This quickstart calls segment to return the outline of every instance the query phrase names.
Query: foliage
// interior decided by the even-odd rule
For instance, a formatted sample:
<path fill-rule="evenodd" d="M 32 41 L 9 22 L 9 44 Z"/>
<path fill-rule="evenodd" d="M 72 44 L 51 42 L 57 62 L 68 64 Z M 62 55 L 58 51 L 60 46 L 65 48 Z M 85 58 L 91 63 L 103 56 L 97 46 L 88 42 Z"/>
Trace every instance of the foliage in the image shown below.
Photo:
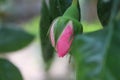
<path fill-rule="evenodd" d="M 5 53 L 18 50 L 26 46 L 33 40 L 33 36 L 27 33 L 22 30 L 16 28 L 15 30 L 15 27 L 9 27 L 3 26 L 2 28 L 1 26 L 0 33 L 0 54 L 3 53 Z M 12 48 L 11 46 L 12 44 Z"/>
<path fill-rule="evenodd" d="M 111 13 L 112 6 L 114 1 L 113 0 L 107 1 L 102 0 L 98 0 L 98 2 L 97 9 L 99 18 L 103 26 L 106 26 L 108 24 Z M 103 14 L 104 14 L 104 15 L 103 16 Z"/>
<path fill-rule="evenodd" d="M 7 0 L 0 0 L 0 3 L 3 3 Z"/>
<path fill-rule="evenodd" d="M 76 73 L 76 80 L 120 80 L 120 76 L 119 75 L 120 71 L 119 66 L 120 68 L 120 61 L 119 63 L 120 57 L 120 39 L 119 35 L 120 29 L 120 17 L 117 16 L 120 15 L 119 11 L 120 7 L 120 1 L 118 0 L 107 0 L 109 1 L 102 0 L 98 0 L 97 8 L 98 14 L 98 18 L 99 16 L 100 21 L 104 28 L 101 30 L 93 31 L 93 29 L 91 32 L 87 33 L 83 33 L 83 34 L 84 35 L 78 34 L 74 35 L 74 37 L 75 37 L 71 47 L 70 52 L 74 60 Z M 83 31 L 84 32 L 86 32 L 86 30 L 84 30 L 85 29 L 83 25 Z M 50 13 L 54 14 L 55 12 L 53 11 Z"/>
<path fill-rule="evenodd" d="M 4 8 L 6 6 L 2 6 L 4 5 L 4 2 L 5 4 L 7 0 L 0 0 L 0 6 L 5 9 L 6 10 L 2 10 L 0 7 L 0 55 L 4 55 L 6 57 L 4 54 L 7 53 L 15 51 L 22 49 L 27 46 L 33 41 L 34 37 L 34 35 L 32 35 L 23 30 L 17 25 L 15 25 L 17 24 L 13 22 L 9 22 L 8 16 L 11 14 L 7 13 L 7 8 L 9 7 Z M 12 64 L 12 63 L 5 59 L 1 59 L 0 57 L 0 80 L 23 80 L 22 76 L 19 70 L 20 69 L 16 69 L 18 68 Z"/>
<path fill-rule="evenodd" d="M 74 61 L 76 76 L 75 80 L 120 80 L 120 52 L 120 35 L 119 37 L 120 31 L 120 0 L 98 0 L 97 9 L 99 19 L 103 27 L 102 29 L 98 31 L 98 26 L 94 26 L 94 30 L 92 26 L 88 25 L 90 28 L 89 30 L 84 27 L 84 24 L 83 27 L 83 34 L 78 33 L 74 35 L 74 39 L 71 46 L 69 50 L 69 52 L 72 57 Z M 74 21 L 75 21 L 76 24 L 76 19 L 79 19 L 77 15 L 74 15 L 78 13 L 72 9 L 74 8 L 69 8 L 70 5 L 72 0 L 52 0 L 46 1 L 48 0 L 42 0 L 41 18 L 40 25 L 40 34 L 43 58 L 45 63 L 46 70 L 49 70 L 52 61 L 54 57 L 54 49 L 51 44 L 49 38 L 49 34 L 48 36 L 50 25 L 51 27 L 52 22 L 55 19 L 60 16 L 62 20 L 63 21 L 55 26 L 59 27 L 57 32 L 56 30 L 57 37 L 58 39 L 66 24 L 69 20 Z M 11 23 L 6 22 L 9 15 L 4 12 L 5 11 L 0 12 L 0 54 L 3 55 L 3 53 L 7 53 L 13 51 L 19 50 L 27 46 L 34 38 L 34 36 L 24 31 L 19 28 L 13 23 L 12 22 L 13 25 L 9 24 Z M 19 70 L 12 63 L 5 59 L 0 59 L 0 80 L 23 80 L 22 76 Z M 0 4 L 4 3 L 7 0 L 0 0 Z M 77 24 L 81 24 L 81 20 L 78 20 Z M 75 18 L 73 19 L 71 15 L 73 13 Z M 64 12 L 66 12 L 64 16 L 65 18 L 61 17 L 62 15 L 63 17 Z M 77 6 L 79 10 L 80 8 L 80 3 L 79 6 Z M 76 26 L 73 23 L 72 27 Z M 75 29 L 79 32 L 82 32 L 77 30 L 79 30 L 80 29 Z M 99 26 L 99 30 L 102 27 L 100 26 Z M 81 12 L 77 14 L 81 15 Z M 65 22 L 66 20 L 63 19 L 67 19 L 67 21 L 67 22 Z M 81 26 L 76 25 L 80 28 Z M 60 24 L 65 23 L 64 25 Z M 74 0 L 72 1 L 76 1 L 78 0 Z M 62 30 L 60 27 L 62 26 Z"/>
<path fill-rule="evenodd" d="M 18 69 L 16 68 L 17 67 L 12 64 L 12 63 L 5 59 L 0 59 L 0 80 L 23 80 L 22 76 Z"/>
<path fill-rule="evenodd" d="M 77 65 L 75 66 L 79 66 L 79 70 L 77 74 L 78 74 L 77 79 L 78 80 L 113 80 L 120 80 L 119 74 L 120 70 L 119 71 L 120 64 L 119 60 L 120 54 L 119 54 L 120 52 L 119 47 L 120 49 L 119 43 L 120 45 L 120 39 L 119 35 L 120 29 L 120 18 L 118 19 L 116 19 L 116 15 L 118 15 L 118 10 L 120 3 L 120 1 L 118 0 L 113 1 L 112 3 L 110 2 L 109 1 L 106 5 L 103 1 L 102 5 L 101 2 L 103 0 L 99 0 L 98 5 L 100 5 L 98 8 L 98 13 L 100 20 L 103 25 L 107 25 L 105 26 L 107 27 L 101 30 L 89 33 L 86 33 L 80 36 L 81 35 L 77 35 L 74 37 L 76 37 L 73 43 L 72 47 L 71 52 L 74 57 L 75 61 Z M 104 10 L 103 8 L 99 8 L 100 6 L 103 7 L 103 5 L 105 9 L 107 9 L 109 10 Z M 103 12 L 99 12 L 102 10 L 103 9 Z M 105 8 L 108 7 L 109 5 L 109 8 Z M 110 12 L 108 13 L 107 11 L 108 11 Z M 79 56 L 81 57 L 78 57 Z"/>

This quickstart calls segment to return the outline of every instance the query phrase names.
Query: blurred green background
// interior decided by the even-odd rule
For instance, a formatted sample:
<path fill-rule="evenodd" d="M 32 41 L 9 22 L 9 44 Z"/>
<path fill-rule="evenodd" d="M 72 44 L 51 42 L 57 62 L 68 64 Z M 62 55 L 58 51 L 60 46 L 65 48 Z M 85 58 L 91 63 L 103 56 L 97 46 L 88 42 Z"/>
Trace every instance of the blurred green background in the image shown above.
<path fill-rule="evenodd" d="M 74 62 L 69 63 L 69 55 L 68 55 L 63 58 L 58 58 L 56 55 L 54 50 L 50 48 L 51 52 L 48 47 L 52 45 L 49 42 L 49 38 L 46 38 L 47 34 L 40 34 L 45 32 L 43 31 L 44 27 L 40 27 L 42 26 L 40 25 L 49 27 L 51 23 L 57 16 L 61 16 L 71 3 L 71 0 L 64 0 L 66 1 L 60 0 L 9 0 L 0 0 L 0 80 L 75 80 L 74 67 Z M 111 72 L 106 76 L 110 78 L 105 78 L 107 79 L 99 78 L 103 75 L 98 76 L 97 72 L 98 74 L 103 74 L 98 72 L 101 67 L 101 63 L 103 64 L 101 56 L 103 56 L 104 55 L 99 54 L 104 47 L 104 43 L 101 43 L 101 41 L 105 42 L 104 41 L 103 35 L 107 34 L 107 33 L 103 31 L 103 34 L 98 35 L 99 33 L 88 34 L 87 37 L 81 37 L 80 40 L 82 39 L 86 44 L 82 46 L 81 52 L 87 53 L 85 54 L 87 55 L 80 54 L 83 58 L 87 56 L 90 60 L 85 62 L 87 62 L 97 60 L 96 58 L 101 59 L 97 61 L 100 65 L 97 65 L 93 63 L 88 64 L 87 63 L 88 67 L 83 67 L 86 65 L 83 60 L 82 62 L 81 60 L 81 69 L 82 75 L 81 80 L 119 80 L 119 69 L 118 70 L 118 75 L 113 76 L 112 74 L 116 74 L 116 70 L 112 69 L 116 67 L 110 66 Z M 82 16 L 81 22 L 83 26 L 84 34 L 104 29 L 98 18 L 97 9 L 97 1 L 99 0 L 80 0 L 81 8 L 81 18 Z M 113 40 L 113 48 L 110 47 L 111 51 L 114 47 L 115 49 L 117 44 L 117 49 L 118 49 L 120 44 L 119 43 L 119 38 L 117 38 L 118 40 Z M 85 72 L 89 71 L 91 70 L 91 74 L 90 78 L 88 79 L 84 78 Z M 116 57 L 120 58 L 118 56 L 113 57 L 114 59 L 111 59 L 111 55 L 109 55 L 108 58 L 108 62 L 111 61 L 112 65 L 116 60 L 115 57 Z M 92 58 L 88 57 L 90 53 L 94 52 L 98 53 L 93 56 L 92 57 Z M 43 46 L 42 42 L 44 42 L 47 41 L 48 45 Z M 116 62 L 117 69 L 118 68 L 119 68 L 119 59 L 118 58 L 118 63 Z M 46 47 L 45 51 L 45 53 L 43 48 L 41 47 Z M 44 39 L 39 36 L 43 35 Z M 118 42 L 114 45 L 114 41 Z M 109 68 L 107 68 L 108 70 L 106 71 L 110 72 Z M 95 68 L 96 72 L 92 72 Z M 119 18 L 120 12 L 118 15 L 118 20 Z M 47 5 L 44 5 L 46 1 Z M 115 31 L 118 33 L 119 35 L 119 31 Z M 85 48 L 87 47 L 85 46 L 89 47 L 91 48 Z M 108 65 L 111 65 L 109 62 Z M 92 74 L 95 74 L 94 77 Z M 56 9 L 57 7 L 58 5 L 58 9 Z M 80 46 L 74 45 L 78 47 Z M 77 50 L 76 48 L 76 52 L 77 54 Z M 118 52 L 120 54 L 119 49 Z M 104 70 L 103 68 L 103 72 L 104 74 Z M 51 11 L 48 10 L 50 9 Z M 61 10 L 60 12 L 58 11 Z M 47 23 L 48 20 L 48 25 Z M 119 20 L 118 23 L 119 25 Z M 109 51 L 110 54 L 110 49 Z M 114 50 L 113 53 L 115 52 Z M 48 54 L 43 54 L 46 53 Z"/>

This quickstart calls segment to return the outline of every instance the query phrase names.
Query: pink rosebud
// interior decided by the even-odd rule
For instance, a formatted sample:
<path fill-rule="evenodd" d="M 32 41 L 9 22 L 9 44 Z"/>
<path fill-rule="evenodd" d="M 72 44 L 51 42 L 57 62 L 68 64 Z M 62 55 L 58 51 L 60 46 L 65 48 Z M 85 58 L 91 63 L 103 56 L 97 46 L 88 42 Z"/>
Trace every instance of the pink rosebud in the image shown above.
<path fill-rule="evenodd" d="M 73 38 L 73 34 L 74 30 L 73 32 L 73 26 L 72 21 L 69 21 L 66 26 L 65 26 L 58 39 L 57 40 L 56 44 L 55 42 L 54 29 L 54 28 L 57 21 L 56 19 L 51 26 L 50 33 L 50 37 L 53 48 L 54 46 L 56 51 L 57 52 L 59 57 L 63 57 L 69 52 L 71 44 L 72 44 Z M 57 27 L 57 26 L 56 25 L 56 27 Z"/>

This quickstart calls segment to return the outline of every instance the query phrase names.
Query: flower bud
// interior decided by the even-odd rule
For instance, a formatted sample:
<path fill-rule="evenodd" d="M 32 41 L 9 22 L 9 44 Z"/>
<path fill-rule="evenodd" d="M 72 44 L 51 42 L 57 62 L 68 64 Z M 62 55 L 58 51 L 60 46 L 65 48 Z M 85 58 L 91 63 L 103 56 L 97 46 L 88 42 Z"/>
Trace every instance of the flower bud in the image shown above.
<path fill-rule="evenodd" d="M 55 33 L 54 35 L 55 31 L 55 30 L 59 29 L 55 27 L 58 27 L 54 25 L 57 25 L 58 20 L 55 20 L 52 25 L 50 31 L 50 37 L 53 48 L 54 46 L 57 52 L 59 57 L 62 57 L 67 54 L 70 48 L 73 38 L 73 30 L 74 32 L 73 28 L 72 21 L 69 21 L 64 27 L 64 28 L 59 36 L 60 37 L 56 40 L 58 41 L 55 41 Z"/>
<path fill-rule="evenodd" d="M 80 15 L 79 11 L 80 12 L 78 8 L 78 0 L 73 0 L 72 4 L 71 5 L 65 12 L 63 15 L 64 16 L 59 17 L 53 21 L 53 22 L 50 29 L 50 37 L 52 45 L 55 49 L 58 54 L 59 57 L 63 57 L 64 56 L 70 51 L 70 47 L 72 43 L 74 36 L 74 35 L 78 34 L 82 32 L 82 26 L 79 21 L 80 19 Z"/>

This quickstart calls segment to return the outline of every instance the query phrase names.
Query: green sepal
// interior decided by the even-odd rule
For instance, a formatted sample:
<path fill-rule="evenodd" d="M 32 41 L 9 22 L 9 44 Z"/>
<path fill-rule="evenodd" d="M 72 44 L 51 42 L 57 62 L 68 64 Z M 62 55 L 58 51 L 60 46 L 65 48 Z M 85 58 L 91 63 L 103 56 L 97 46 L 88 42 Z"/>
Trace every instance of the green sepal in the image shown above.
<path fill-rule="evenodd" d="M 57 41 L 64 29 L 69 20 L 70 19 L 66 19 L 63 17 L 59 17 L 55 20 L 57 20 L 56 24 L 54 26 L 54 30 L 55 42 L 55 46 L 57 42 Z"/>
<path fill-rule="evenodd" d="M 61 34 L 64 30 L 64 29 L 69 21 L 72 21 L 73 25 L 74 35 L 79 34 L 81 34 L 83 31 L 82 24 L 78 21 L 75 19 L 68 17 L 66 17 L 62 16 L 64 17 L 59 17 L 56 19 L 57 21 L 55 25 L 54 26 L 54 31 L 55 39 L 55 43 L 57 43 L 57 41 Z"/>
<path fill-rule="evenodd" d="M 74 22 L 73 23 L 74 28 L 73 26 L 74 30 L 74 35 L 81 34 L 82 34 L 83 30 L 83 28 L 82 24 L 78 21 L 74 19 L 70 19 Z"/>
<path fill-rule="evenodd" d="M 69 17 L 76 19 L 76 20 L 80 20 L 81 16 L 80 15 L 80 11 L 79 6 L 80 8 L 78 1 L 77 0 L 73 0 L 72 4 L 71 5 L 65 12 L 63 16 L 66 17 L 64 16 Z"/>

